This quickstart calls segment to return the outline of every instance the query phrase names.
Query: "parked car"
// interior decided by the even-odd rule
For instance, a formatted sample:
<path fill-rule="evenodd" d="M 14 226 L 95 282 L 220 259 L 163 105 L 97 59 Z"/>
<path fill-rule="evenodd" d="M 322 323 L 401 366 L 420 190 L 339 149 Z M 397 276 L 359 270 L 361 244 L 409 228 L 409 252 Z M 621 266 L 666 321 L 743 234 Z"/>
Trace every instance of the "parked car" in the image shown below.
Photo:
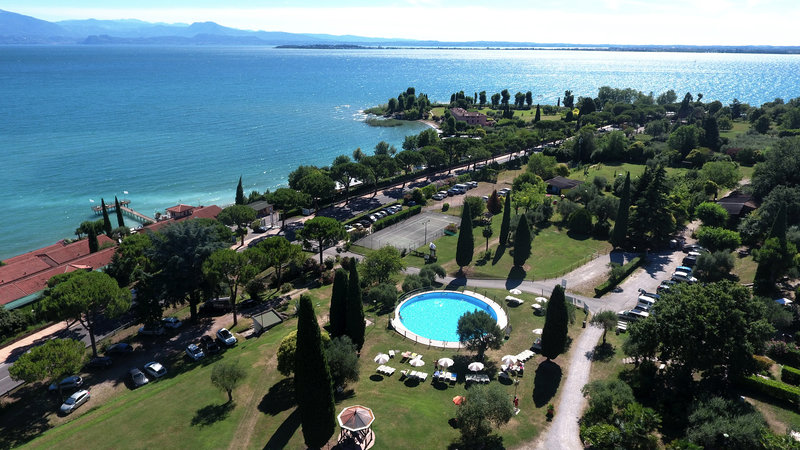
<path fill-rule="evenodd" d="M 697 261 L 697 256 L 690 255 L 683 258 L 681 264 L 684 266 L 689 266 L 691 267 L 695 265 Z"/>
<path fill-rule="evenodd" d="M 696 244 L 686 244 L 683 246 L 683 250 L 685 253 L 706 251 L 707 250 L 700 245 L 695 243 Z"/>
<path fill-rule="evenodd" d="M 478 182 L 476 181 L 470 181 L 466 183 L 469 189 L 475 188 L 478 187 Z"/>
<path fill-rule="evenodd" d="M 112 345 L 106 348 L 105 354 L 114 354 L 121 355 L 133 353 L 134 347 L 127 343 L 121 342 Z"/>
<path fill-rule="evenodd" d="M 129 375 L 133 384 L 134 388 L 142 386 L 148 383 L 149 379 L 145 375 L 144 373 L 137 368 L 134 368 L 129 371 Z"/>
<path fill-rule="evenodd" d="M 222 328 L 217 331 L 217 336 L 220 341 L 229 347 L 236 345 L 237 341 L 236 337 L 228 330 L 226 328 Z"/>
<path fill-rule="evenodd" d="M 162 326 L 166 328 L 175 329 L 176 329 L 182 326 L 182 322 L 176 317 L 172 316 L 173 317 L 168 317 L 162 318 Z"/>
<path fill-rule="evenodd" d="M 187 355 L 192 359 L 196 361 L 203 358 L 205 355 L 202 349 L 198 345 L 194 344 L 189 344 L 185 350 Z"/>
<path fill-rule="evenodd" d="M 448 196 L 446 194 L 444 195 L 440 193 L 435 193 L 437 194 L 433 194 L 432 197 L 435 200 L 442 200 Z"/>
<path fill-rule="evenodd" d="M 634 321 L 642 319 L 649 317 L 649 313 L 644 311 L 634 309 L 632 310 L 624 310 L 619 312 L 618 316 L 621 320 L 630 321 Z"/>
<path fill-rule="evenodd" d="M 80 406 L 88 401 L 90 397 L 90 394 L 88 390 L 81 390 L 74 393 L 68 398 L 63 403 L 60 408 L 61 413 L 68 414 L 72 412 Z"/>
<path fill-rule="evenodd" d="M 671 287 L 675 285 L 676 283 L 675 281 L 671 280 L 663 280 L 657 288 L 657 292 L 662 293 L 669 291 Z"/>
<path fill-rule="evenodd" d="M 167 370 L 164 366 L 157 362 L 150 362 L 144 365 L 144 371 L 153 378 L 158 378 L 162 377 L 167 374 Z"/>
<path fill-rule="evenodd" d="M 698 280 L 694 277 L 685 272 L 677 271 L 672 275 L 672 280 L 674 281 L 681 282 L 685 282 L 690 284 L 694 284 Z"/>
<path fill-rule="evenodd" d="M 693 271 L 694 270 L 690 267 L 686 266 L 678 266 L 676 269 L 676 271 L 686 272 L 687 274 L 692 275 Z"/>
<path fill-rule="evenodd" d="M 643 296 L 649 297 L 655 300 L 659 300 L 661 296 L 660 295 L 656 293 L 652 293 L 648 292 L 643 289 L 639 289 L 640 297 Z"/>
<path fill-rule="evenodd" d="M 214 353 L 219 352 L 220 348 L 218 344 L 212 337 L 207 335 L 203 335 L 200 339 L 200 344 L 204 349 L 206 354 Z"/>
<path fill-rule="evenodd" d="M 63 379 L 57 383 L 55 382 L 49 385 L 49 391 L 53 392 L 58 390 L 60 385 L 61 390 L 76 388 L 82 386 L 83 380 L 80 376 L 74 375 L 76 376 L 70 376 Z"/>
<path fill-rule="evenodd" d="M 485 195 L 480 198 L 485 202 L 488 202 L 489 198 L 490 197 Z"/>
<path fill-rule="evenodd" d="M 258 301 L 254 299 L 250 298 L 244 300 L 237 305 L 239 310 L 244 310 L 249 309 L 255 307 L 258 303 Z"/>
<path fill-rule="evenodd" d="M 165 334 L 165 330 L 162 326 L 156 325 L 148 324 L 139 328 L 138 333 L 139 335 L 150 336 L 160 336 Z"/>
<path fill-rule="evenodd" d="M 111 357 L 107 356 L 100 356 L 102 357 L 91 358 L 85 365 L 85 369 L 100 369 L 108 367 L 112 365 L 112 361 Z"/>

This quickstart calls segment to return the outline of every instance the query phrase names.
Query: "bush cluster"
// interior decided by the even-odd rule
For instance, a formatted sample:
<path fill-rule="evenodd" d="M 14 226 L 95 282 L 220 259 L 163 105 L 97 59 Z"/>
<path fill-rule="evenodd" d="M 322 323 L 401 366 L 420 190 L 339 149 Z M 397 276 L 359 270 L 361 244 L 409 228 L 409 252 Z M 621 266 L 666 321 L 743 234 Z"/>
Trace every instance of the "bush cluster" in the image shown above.
<path fill-rule="evenodd" d="M 800 370 L 789 366 L 783 366 L 781 372 L 781 380 L 785 383 L 790 384 L 796 386 L 800 385 Z"/>

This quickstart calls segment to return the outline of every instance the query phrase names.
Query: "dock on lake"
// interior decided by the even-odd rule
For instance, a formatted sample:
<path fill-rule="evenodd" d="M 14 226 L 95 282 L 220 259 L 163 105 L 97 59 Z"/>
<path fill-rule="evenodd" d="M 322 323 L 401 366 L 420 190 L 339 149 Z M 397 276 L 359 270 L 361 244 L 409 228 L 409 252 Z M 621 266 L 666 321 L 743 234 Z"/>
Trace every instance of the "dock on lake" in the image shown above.
<path fill-rule="evenodd" d="M 124 215 L 131 217 L 140 222 L 145 223 L 150 222 L 155 224 L 156 219 L 147 216 L 129 207 L 131 201 L 126 199 L 119 201 L 120 209 Z M 113 203 L 104 205 L 109 213 L 115 212 L 117 206 Z M 91 207 L 96 215 L 102 215 L 102 206 L 99 205 Z"/>

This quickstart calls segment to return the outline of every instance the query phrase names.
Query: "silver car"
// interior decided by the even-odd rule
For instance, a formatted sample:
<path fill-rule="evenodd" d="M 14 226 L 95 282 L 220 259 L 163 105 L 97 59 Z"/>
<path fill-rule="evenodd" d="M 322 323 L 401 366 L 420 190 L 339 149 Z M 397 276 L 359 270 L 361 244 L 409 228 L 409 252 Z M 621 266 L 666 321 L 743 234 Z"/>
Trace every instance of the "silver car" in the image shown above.
<path fill-rule="evenodd" d="M 129 370 L 129 374 L 134 387 L 139 387 L 144 385 L 148 383 L 149 379 L 145 375 L 144 373 L 137 368 Z"/>
<path fill-rule="evenodd" d="M 90 394 L 88 390 L 81 390 L 76 392 L 66 399 L 62 405 L 61 404 L 60 411 L 64 414 L 69 414 L 81 405 L 89 400 Z"/>

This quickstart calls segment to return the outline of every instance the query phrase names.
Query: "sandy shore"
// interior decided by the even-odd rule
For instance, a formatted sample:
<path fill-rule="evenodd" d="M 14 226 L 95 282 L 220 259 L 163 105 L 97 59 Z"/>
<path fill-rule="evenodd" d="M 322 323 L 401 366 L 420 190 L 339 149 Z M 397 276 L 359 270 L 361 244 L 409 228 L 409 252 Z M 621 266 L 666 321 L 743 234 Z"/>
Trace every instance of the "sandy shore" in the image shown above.
<path fill-rule="evenodd" d="M 423 120 L 421 119 L 416 121 L 439 131 L 439 127 L 438 123 L 431 120 Z"/>

